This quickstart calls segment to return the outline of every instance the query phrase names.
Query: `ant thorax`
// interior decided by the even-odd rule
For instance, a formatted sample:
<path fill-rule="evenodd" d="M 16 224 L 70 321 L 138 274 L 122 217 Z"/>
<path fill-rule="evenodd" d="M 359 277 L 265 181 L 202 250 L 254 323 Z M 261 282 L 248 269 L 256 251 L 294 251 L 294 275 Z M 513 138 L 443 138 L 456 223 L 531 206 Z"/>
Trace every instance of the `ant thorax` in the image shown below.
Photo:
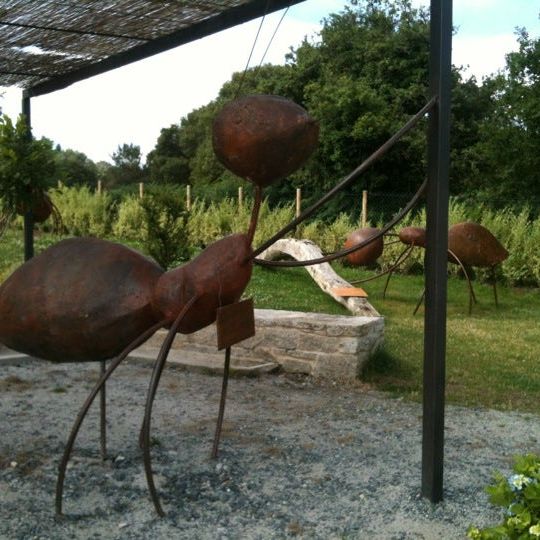
<path fill-rule="evenodd" d="M 183 308 L 192 298 L 196 298 L 194 309 L 189 310 L 178 329 L 182 333 L 190 333 L 205 327 L 215 321 L 217 308 L 238 301 L 250 280 L 252 271 L 252 263 L 250 256 L 252 249 L 247 234 L 233 234 L 217 241 L 209 246 L 191 261 L 183 266 L 171 270 L 163 274 L 157 282 L 154 291 L 152 305 L 157 314 L 172 323 Z"/>

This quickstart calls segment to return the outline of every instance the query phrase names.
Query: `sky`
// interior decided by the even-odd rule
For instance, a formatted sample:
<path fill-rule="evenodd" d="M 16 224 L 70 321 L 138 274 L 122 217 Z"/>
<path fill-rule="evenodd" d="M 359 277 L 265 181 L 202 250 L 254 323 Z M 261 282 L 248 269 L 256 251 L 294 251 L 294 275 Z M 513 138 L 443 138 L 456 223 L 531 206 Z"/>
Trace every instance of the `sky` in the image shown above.
<path fill-rule="evenodd" d="M 33 132 L 36 137 L 46 136 L 65 149 L 70 148 L 83 152 L 94 161 L 109 161 L 117 147 L 125 143 L 139 145 L 144 156 L 154 147 L 161 129 L 177 122 L 191 111 L 214 99 L 223 83 L 235 72 L 244 69 L 260 23 L 259 19 L 75 84 L 66 89 L 31 99 Z M 453 38 L 452 60 L 455 65 L 464 66 L 466 75 L 475 75 L 478 81 L 504 67 L 506 53 L 517 49 L 515 27 L 526 27 L 531 37 L 540 37 L 540 1 L 534 0 L 454 0 L 453 21 L 458 33 Z M 307 0 L 289 9 L 265 58 L 265 62 L 282 63 L 290 47 L 299 45 L 305 35 L 315 40 L 323 18 L 334 12 L 339 12 L 348 4 L 347 0 Z M 257 66 L 282 15 L 282 11 L 266 16 L 250 65 Z M 5 92 L 0 104 L 4 113 L 14 118 L 20 113 L 21 93 L 17 88 L 0 88 Z M 429 0 L 412 0 L 415 6 L 429 6 Z"/>

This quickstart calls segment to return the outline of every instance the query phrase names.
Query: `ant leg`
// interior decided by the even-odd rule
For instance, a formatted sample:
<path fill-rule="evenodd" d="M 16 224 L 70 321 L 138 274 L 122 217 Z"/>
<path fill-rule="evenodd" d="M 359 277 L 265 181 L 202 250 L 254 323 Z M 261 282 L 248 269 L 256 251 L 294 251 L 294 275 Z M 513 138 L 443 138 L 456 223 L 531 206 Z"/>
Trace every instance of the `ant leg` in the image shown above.
<path fill-rule="evenodd" d="M 425 291 L 426 293 L 425 287 L 417 303 L 413 312 L 413 315 L 417 315 L 416 314 L 420 306 L 424 300 L 425 296 Z"/>
<path fill-rule="evenodd" d="M 106 383 L 104 382 L 102 387 L 100 391 L 100 437 L 101 455 L 102 461 L 106 461 L 106 455 L 107 451 L 106 446 Z M 100 365 L 100 375 L 102 378 L 106 371 L 106 362 L 101 360 Z"/>
<path fill-rule="evenodd" d="M 180 324 L 187 312 L 198 298 L 198 296 L 194 296 L 182 309 L 170 328 L 168 333 L 162 345 L 152 373 L 147 398 L 144 417 L 142 427 L 142 445 L 145 471 L 147 480 L 148 488 L 157 513 L 162 517 L 165 515 L 160 503 L 156 490 L 151 466 L 150 445 L 150 429 L 152 409 L 155 396 L 162 372 L 169 352 Z"/>
<path fill-rule="evenodd" d="M 127 356 L 131 352 L 143 343 L 154 333 L 165 324 L 165 321 L 160 321 L 142 334 L 120 353 L 111 363 L 108 368 L 96 384 L 85 402 L 78 415 L 73 426 L 64 451 L 62 459 L 59 465 L 59 471 L 57 479 L 56 492 L 56 514 L 62 514 L 62 501 L 64 480 L 68 461 L 76 438 L 81 425 L 89 409 L 98 393 L 107 380 L 119 365 Z"/>
<path fill-rule="evenodd" d="M 408 259 L 412 252 L 414 245 L 411 245 L 406 248 L 399 256 L 394 265 L 389 269 L 388 274 L 383 291 L 382 299 L 385 299 L 386 294 L 390 279 L 394 271 L 399 265 L 403 263 Z"/>
<path fill-rule="evenodd" d="M 223 374 L 222 389 L 219 410 L 211 457 L 216 459 L 218 455 L 218 449 L 221 433 L 223 421 L 226 398 L 230 363 L 231 347 L 227 347 L 225 353 L 224 372 Z"/>
<path fill-rule="evenodd" d="M 473 314 L 472 313 L 472 308 L 473 302 L 477 303 L 476 297 L 473 288 L 469 275 L 463 263 L 452 250 L 448 249 L 448 252 L 460 266 L 466 278 L 468 284 L 469 290 L 469 315 Z"/>
<path fill-rule="evenodd" d="M 496 285 L 495 266 L 492 266 L 491 269 L 493 290 L 494 294 L 495 305 L 497 308 L 499 307 L 497 289 Z"/>
<path fill-rule="evenodd" d="M 379 278 L 385 275 L 390 274 L 403 262 L 407 259 L 410 254 L 412 247 L 406 247 L 404 251 L 401 253 L 396 261 L 391 267 L 384 271 L 372 276 L 358 280 L 351 281 L 350 284 L 359 284 L 374 280 Z M 405 257 L 402 256 L 406 253 Z M 385 287 L 385 293 L 386 291 L 386 285 Z M 391 277 L 389 275 L 388 279 Z M 384 292 L 383 297 L 384 299 Z"/>

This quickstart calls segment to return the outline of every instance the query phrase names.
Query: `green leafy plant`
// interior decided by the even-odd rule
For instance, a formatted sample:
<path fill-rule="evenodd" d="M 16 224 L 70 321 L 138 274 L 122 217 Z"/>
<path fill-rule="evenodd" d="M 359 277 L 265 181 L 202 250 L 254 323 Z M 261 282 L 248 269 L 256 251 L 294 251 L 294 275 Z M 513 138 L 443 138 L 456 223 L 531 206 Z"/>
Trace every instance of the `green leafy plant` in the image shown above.
<path fill-rule="evenodd" d="M 112 199 L 108 193 L 96 194 L 86 186 L 74 186 L 72 187 L 63 187 L 52 191 L 52 200 L 62 216 L 63 224 L 65 231 L 71 235 L 78 236 L 87 236 L 104 237 L 110 233 L 112 216 Z"/>
<path fill-rule="evenodd" d="M 139 240 L 146 237 L 147 231 L 146 232 L 145 214 L 140 202 L 140 197 L 137 195 L 127 195 L 120 203 L 117 208 L 117 218 L 113 224 L 112 231 L 115 237 L 124 239 Z"/>
<path fill-rule="evenodd" d="M 37 140 L 32 137 L 30 130 L 23 116 L 19 116 L 15 125 L 9 117 L 4 115 L 0 117 L 0 214 L 11 215 L 16 212 L 22 213 L 39 199 L 48 188 L 52 185 L 55 168 L 54 152 L 52 148 L 52 142 L 44 138 Z"/>
<path fill-rule="evenodd" d="M 481 529 L 472 525 L 468 530 L 467 536 L 474 540 L 540 540 L 540 456 L 530 454 L 517 457 L 513 469 L 514 473 L 507 478 L 500 473 L 496 473 L 493 484 L 486 488 L 492 504 L 505 508 L 506 514 L 503 520 L 498 526 Z"/>
<path fill-rule="evenodd" d="M 163 185 L 159 186 L 148 186 L 144 198 L 139 201 L 143 212 L 146 234 L 143 240 L 143 247 L 163 268 L 169 268 L 181 261 L 187 260 L 192 255 L 188 240 L 188 232 L 186 224 L 187 214 L 183 199 L 176 187 L 171 185 Z"/>

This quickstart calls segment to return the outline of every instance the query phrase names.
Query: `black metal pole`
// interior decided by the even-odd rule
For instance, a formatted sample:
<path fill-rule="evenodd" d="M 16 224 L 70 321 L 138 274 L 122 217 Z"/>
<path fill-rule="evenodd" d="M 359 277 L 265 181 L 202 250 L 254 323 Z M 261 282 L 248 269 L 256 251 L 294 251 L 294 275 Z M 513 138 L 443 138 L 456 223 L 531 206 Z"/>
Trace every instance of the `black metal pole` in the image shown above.
<path fill-rule="evenodd" d="M 452 0 L 431 0 L 430 71 L 430 94 L 439 96 L 438 105 L 430 113 L 428 141 L 428 168 L 426 266 L 425 274 L 426 284 L 424 343 L 423 408 L 422 476 L 422 494 L 432 502 L 437 502 L 443 499 L 444 412 L 446 333 L 447 259 L 448 229 L 449 166 L 450 142 L 451 53 L 452 37 Z"/>
<path fill-rule="evenodd" d="M 28 209 L 24 215 L 24 258 L 26 262 L 34 256 L 34 237 L 33 233 L 34 223 L 31 209 Z M 22 112 L 28 127 L 28 136 L 31 137 L 31 111 L 30 98 L 26 91 L 23 92 L 22 105 Z"/>

